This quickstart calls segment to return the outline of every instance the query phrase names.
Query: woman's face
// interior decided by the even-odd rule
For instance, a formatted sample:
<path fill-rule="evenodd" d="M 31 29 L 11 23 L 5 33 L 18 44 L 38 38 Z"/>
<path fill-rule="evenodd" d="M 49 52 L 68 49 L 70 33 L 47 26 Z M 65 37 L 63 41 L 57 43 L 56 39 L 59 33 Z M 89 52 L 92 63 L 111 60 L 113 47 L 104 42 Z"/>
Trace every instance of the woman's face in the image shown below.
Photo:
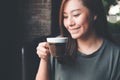
<path fill-rule="evenodd" d="M 81 38 L 88 32 L 89 28 L 89 23 L 90 13 L 88 9 L 88 8 L 85 7 L 80 0 L 68 0 L 66 4 L 65 2 L 63 13 L 64 19 L 63 17 L 64 23 L 64 25 L 69 32 L 71 34 L 72 38 L 76 39 Z"/>

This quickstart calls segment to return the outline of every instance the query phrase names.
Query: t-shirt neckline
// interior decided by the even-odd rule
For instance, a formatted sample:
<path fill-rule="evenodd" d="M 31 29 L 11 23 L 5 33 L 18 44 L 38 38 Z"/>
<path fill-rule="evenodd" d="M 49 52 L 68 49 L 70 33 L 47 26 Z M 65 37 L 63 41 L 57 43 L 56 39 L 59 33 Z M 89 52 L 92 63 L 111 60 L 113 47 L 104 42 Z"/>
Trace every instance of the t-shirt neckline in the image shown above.
<path fill-rule="evenodd" d="M 91 54 L 89 55 L 87 55 L 79 51 L 77 51 L 77 55 L 81 57 L 83 57 L 90 58 L 95 56 L 99 54 L 101 51 L 102 50 L 104 49 L 106 42 L 105 38 L 104 40 L 103 38 L 103 42 L 100 48 Z"/>

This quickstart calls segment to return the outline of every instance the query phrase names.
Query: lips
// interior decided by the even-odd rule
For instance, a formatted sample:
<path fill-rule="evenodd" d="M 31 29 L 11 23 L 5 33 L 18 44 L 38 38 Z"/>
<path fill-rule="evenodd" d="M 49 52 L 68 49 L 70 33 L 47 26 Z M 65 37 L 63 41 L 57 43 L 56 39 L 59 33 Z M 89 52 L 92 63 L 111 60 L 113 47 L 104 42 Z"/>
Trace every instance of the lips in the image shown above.
<path fill-rule="evenodd" d="M 81 27 L 76 27 L 78 28 L 69 28 L 69 32 L 73 34 L 78 33 L 79 32 Z"/>

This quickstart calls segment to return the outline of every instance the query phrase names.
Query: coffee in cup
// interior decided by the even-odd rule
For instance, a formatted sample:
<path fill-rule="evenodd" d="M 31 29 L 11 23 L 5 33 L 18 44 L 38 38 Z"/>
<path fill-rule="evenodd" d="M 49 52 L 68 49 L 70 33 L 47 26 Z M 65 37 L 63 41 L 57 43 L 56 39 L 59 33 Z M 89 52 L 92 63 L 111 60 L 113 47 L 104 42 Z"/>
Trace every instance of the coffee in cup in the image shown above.
<path fill-rule="evenodd" d="M 49 37 L 51 38 L 47 38 L 47 42 L 49 43 L 50 54 L 54 57 L 63 57 L 65 55 L 66 43 L 68 38 L 66 37 Z"/>

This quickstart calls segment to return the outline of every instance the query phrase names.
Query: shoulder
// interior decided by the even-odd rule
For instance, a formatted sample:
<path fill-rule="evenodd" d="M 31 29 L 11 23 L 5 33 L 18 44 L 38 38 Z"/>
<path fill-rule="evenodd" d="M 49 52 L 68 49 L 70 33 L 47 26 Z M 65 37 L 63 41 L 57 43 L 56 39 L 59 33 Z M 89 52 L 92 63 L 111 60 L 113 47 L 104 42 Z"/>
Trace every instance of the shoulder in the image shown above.
<path fill-rule="evenodd" d="M 108 40 L 105 40 L 106 46 L 113 50 L 117 50 L 120 51 L 120 45 L 119 45 Z"/>
<path fill-rule="evenodd" d="M 107 53 L 108 53 L 113 57 L 120 57 L 120 45 L 118 45 L 108 40 L 105 40 L 104 45 L 105 43 L 105 49 Z"/>
<path fill-rule="evenodd" d="M 107 50 L 107 59 L 109 66 L 108 70 L 109 70 L 113 73 L 110 73 L 110 78 L 112 76 L 113 77 L 117 79 L 115 80 L 119 80 L 118 79 L 120 76 L 120 69 L 119 71 L 120 67 L 120 45 L 117 44 L 107 40 L 106 39 L 105 46 Z M 111 74 L 112 74 L 113 75 L 111 75 Z"/>

